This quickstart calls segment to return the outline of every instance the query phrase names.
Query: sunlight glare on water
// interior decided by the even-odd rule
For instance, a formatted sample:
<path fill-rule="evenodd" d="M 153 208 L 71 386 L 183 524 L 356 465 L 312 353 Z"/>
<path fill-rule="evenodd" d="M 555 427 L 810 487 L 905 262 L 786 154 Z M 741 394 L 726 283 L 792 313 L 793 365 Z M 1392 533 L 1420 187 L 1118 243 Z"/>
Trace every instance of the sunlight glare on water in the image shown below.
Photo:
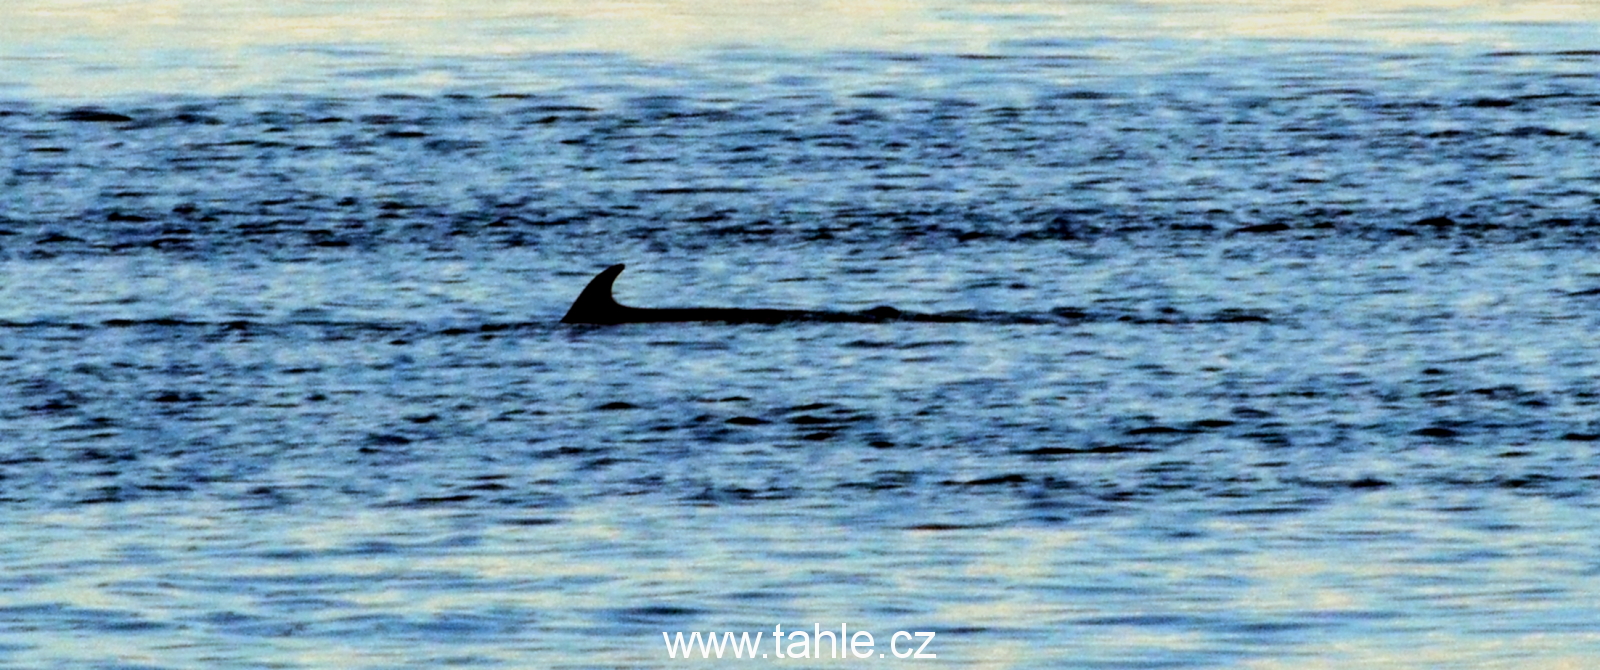
<path fill-rule="evenodd" d="M 23 0 L 0 5 L 0 90 L 59 98 L 100 98 L 151 93 L 217 94 L 358 85 L 365 90 L 456 90 L 529 85 L 548 76 L 528 60 L 558 54 L 593 53 L 619 54 L 645 61 L 682 63 L 727 50 L 798 54 L 855 51 L 976 54 L 1008 52 L 1018 46 L 1061 40 L 1103 42 L 1294 40 L 1365 43 L 1372 47 L 1449 45 L 1504 49 L 1589 49 L 1600 6 L 1590 3 L 1451 0 L 1291 0 L 1156 0 L 1148 2 L 956 2 L 949 0 L 804 1 L 733 3 L 702 0 L 509 2 L 490 0 L 388 2 L 381 0 L 293 0 L 271 3 L 188 0 Z M 1135 59 L 1140 48 L 1130 43 L 1120 55 Z"/>

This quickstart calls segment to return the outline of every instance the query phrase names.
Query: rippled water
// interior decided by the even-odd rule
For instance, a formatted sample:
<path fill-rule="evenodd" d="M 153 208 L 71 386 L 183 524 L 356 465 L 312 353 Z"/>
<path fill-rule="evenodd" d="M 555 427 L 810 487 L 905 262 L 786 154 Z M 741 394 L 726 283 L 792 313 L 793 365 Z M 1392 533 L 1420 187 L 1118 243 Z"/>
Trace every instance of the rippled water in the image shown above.
<path fill-rule="evenodd" d="M 1043 5 L 927 14 L 880 50 L 862 32 L 809 51 L 739 48 L 666 60 L 646 48 L 542 53 L 499 66 L 434 54 L 473 78 L 431 83 L 383 47 L 362 56 L 394 71 L 267 60 L 292 76 L 258 86 L 217 73 L 225 94 L 150 86 L 98 97 L 70 93 L 82 55 L 67 41 L 0 108 L 0 664 L 16 668 L 659 667 L 753 662 L 668 660 L 660 632 L 835 628 L 872 631 L 882 652 L 894 631 L 936 631 L 936 661 L 873 659 L 877 664 L 970 667 L 1584 667 L 1600 656 L 1595 444 L 1600 443 L 1599 55 L 1568 42 L 1585 17 L 1543 27 L 1465 5 L 1437 24 L 1397 10 L 1360 24 L 1360 35 L 1466 35 L 1447 44 L 1239 39 L 1253 13 L 1188 14 L 1109 3 L 1071 31 Z M 969 316 L 963 323 L 561 326 L 557 321 L 594 272 L 627 261 L 617 294 L 626 304 L 904 310 Z M 470 31 L 534 24 L 504 15 L 435 24 Z M 841 660 L 770 659 L 783 667 L 842 667 Z M 110 71 L 172 73 L 175 67 L 119 63 Z M 1119 18 L 1163 17 L 1163 27 L 1131 29 Z M 1227 24 L 1226 35 L 1176 37 Z"/>

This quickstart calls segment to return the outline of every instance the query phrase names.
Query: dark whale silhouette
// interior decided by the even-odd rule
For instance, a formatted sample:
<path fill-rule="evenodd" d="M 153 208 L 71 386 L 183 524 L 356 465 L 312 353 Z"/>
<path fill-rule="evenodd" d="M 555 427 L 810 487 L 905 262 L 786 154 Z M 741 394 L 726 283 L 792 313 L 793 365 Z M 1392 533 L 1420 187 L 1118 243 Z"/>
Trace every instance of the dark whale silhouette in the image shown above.
<path fill-rule="evenodd" d="M 922 313 L 902 311 L 891 306 L 880 306 L 858 311 L 726 308 L 720 307 L 639 308 L 619 304 L 613 297 L 613 284 L 625 267 L 623 263 L 606 268 L 594 277 L 579 295 L 563 319 L 561 323 L 599 325 L 635 323 L 708 322 L 770 324 L 789 322 L 881 323 L 894 322 L 1012 324 L 1074 324 L 1086 322 L 1121 322 L 1157 324 L 1271 322 L 1267 316 L 1253 311 L 1227 308 L 1210 315 L 1188 315 L 1167 307 L 1152 313 L 1137 311 L 1104 309 L 1091 311 L 1070 307 L 1058 307 L 1046 312 L 1003 312 L 968 310 L 938 313 Z"/>
<path fill-rule="evenodd" d="M 613 297 L 613 283 L 625 268 L 625 264 L 615 264 L 607 268 L 594 277 L 577 298 L 561 322 L 571 324 L 596 324 L 699 322 L 748 323 L 771 324 L 787 322 L 830 322 L 869 323 L 912 320 L 919 321 L 961 322 L 973 319 L 949 315 L 908 314 L 889 306 L 880 306 L 861 311 L 844 311 L 730 308 L 718 307 L 640 308 L 619 304 Z"/>

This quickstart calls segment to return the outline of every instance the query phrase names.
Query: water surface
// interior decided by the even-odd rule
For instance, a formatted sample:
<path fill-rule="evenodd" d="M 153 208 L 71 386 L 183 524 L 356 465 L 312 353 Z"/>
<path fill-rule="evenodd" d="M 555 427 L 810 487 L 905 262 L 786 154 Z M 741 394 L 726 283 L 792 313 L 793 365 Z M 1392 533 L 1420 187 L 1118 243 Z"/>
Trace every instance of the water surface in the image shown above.
<path fill-rule="evenodd" d="M 818 17 L 812 5 L 746 9 L 465 5 L 396 9 L 375 3 L 205 9 L 180 3 L 35 3 L 6 8 L 8 93 L 0 104 L 0 631 L 0 658 L 9 667 L 670 667 L 660 632 L 828 627 L 936 632 L 937 662 L 963 667 L 1579 667 L 1598 656 L 1595 503 L 1600 303 L 1597 55 L 1571 39 L 1594 18 L 1501 4 L 1384 5 L 1367 13 L 1294 7 L 1291 25 L 1250 4 L 871 5 Z M 963 323 L 559 326 L 558 319 L 595 271 L 627 261 L 617 294 L 627 304 L 907 310 L 969 316 Z M 766 660 L 791 667 L 839 667 L 837 660 Z M 638 44 L 616 25 L 653 27 Z"/>

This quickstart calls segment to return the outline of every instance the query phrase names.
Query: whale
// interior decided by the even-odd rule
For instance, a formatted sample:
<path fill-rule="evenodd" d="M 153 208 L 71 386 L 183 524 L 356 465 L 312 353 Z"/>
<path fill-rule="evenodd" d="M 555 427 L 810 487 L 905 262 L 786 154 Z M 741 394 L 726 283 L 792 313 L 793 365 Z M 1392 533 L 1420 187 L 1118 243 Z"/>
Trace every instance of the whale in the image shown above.
<path fill-rule="evenodd" d="M 581 292 L 560 322 L 567 324 L 605 325 L 642 323 L 712 322 L 738 324 L 774 324 L 792 322 L 872 323 L 902 321 L 960 322 L 973 320 L 957 316 L 907 313 L 890 306 L 879 306 L 859 311 L 848 311 L 715 307 L 681 307 L 651 308 L 627 306 L 616 302 L 612 287 L 626 266 L 620 263 L 606 268 L 596 275 Z"/>
<path fill-rule="evenodd" d="M 684 307 L 650 308 L 622 305 L 613 297 L 614 284 L 626 266 L 620 263 L 601 270 L 584 288 L 560 322 L 564 324 L 587 325 L 693 322 L 716 322 L 732 324 L 777 324 L 789 322 L 876 323 L 905 322 L 934 323 L 974 323 L 1000 325 L 1072 325 L 1090 322 L 1108 322 L 1161 325 L 1216 323 L 1272 323 L 1270 315 L 1253 310 L 1225 308 L 1210 314 L 1190 315 L 1168 307 L 1156 311 L 1100 308 L 1091 310 L 1073 307 L 1057 307 L 1044 312 L 968 310 L 932 313 L 905 311 L 886 305 L 855 311 L 716 307 Z"/>

